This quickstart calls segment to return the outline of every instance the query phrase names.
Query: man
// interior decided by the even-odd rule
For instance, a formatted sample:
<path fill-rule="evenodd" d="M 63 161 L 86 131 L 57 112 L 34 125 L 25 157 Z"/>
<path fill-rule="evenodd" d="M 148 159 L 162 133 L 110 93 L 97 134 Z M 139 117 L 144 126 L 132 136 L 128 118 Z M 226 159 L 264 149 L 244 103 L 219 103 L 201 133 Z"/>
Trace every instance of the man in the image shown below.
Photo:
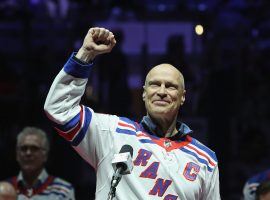
<path fill-rule="evenodd" d="M 17 198 L 17 194 L 14 188 L 10 183 L 3 181 L 1 182 L 0 183 L 0 200 L 16 200 Z"/>
<path fill-rule="evenodd" d="M 45 168 L 45 164 L 47 160 L 48 154 L 50 148 L 48 139 L 46 133 L 42 130 L 38 128 L 34 127 L 26 127 L 17 135 L 16 158 L 18 163 L 20 167 L 20 171 L 19 175 L 11 178 L 9 180 L 16 189 L 18 193 L 18 199 L 21 200 L 27 199 L 40 200 L 71 200 L 75 199 L 73 186 L 69 183 L 59 178 L 51 176 L 47 172 Z"/>
<path fill-rule="evenodd" d="M 256 198 L 256 192 L 258 187 L 261 183 L 266 181 L 270 181 L 270 169 L 268 169 L 264 171 L 257 174 L 253 176 L 247 180 L 244 186 L 243 191 L 244 200 L 255 200 Z"/>
<path fill-rule="evenodd" d="M 174 66 L 167 64 L 162 64 L 155 67 L 149 72 L 146 78 L 143 95 L 147 114 L 139 124 L 127 118 L 104 114 L 95 113 L 91 108 L 79 104 L 84 91 L 94 58 L 98 55 L 110 52 L 116 43 L 113 33 L 106 29 L 96 27 L 89 30 L 78 53 L 72 55 L 55 79 L 48 94 L 44 107 L 46 114 L 53 122 L 58 133 L 66 139 L 85 160 L 95 168 L 97 176 L 96 193 L 96 200 L 102 200 L 107 199 L 110 188 L 111 178 L 114 172 L 111 163 L 114 155 L 126 144 L 132 146 L 134 152 L 133 161 L 134 167 L 132 173 L 123 177 L 116 189 L 116 199 L 122 200 L 133 199 L 131 200 L 158 199 L 172 200 L 176 199 L 187 200 L 219 200 L 219 174 L 215 153 L 189 135 L 191 131 L 187 125 L 177 120 L 179 109 L 185 100 L 184 80 L 182 75 Z"/>

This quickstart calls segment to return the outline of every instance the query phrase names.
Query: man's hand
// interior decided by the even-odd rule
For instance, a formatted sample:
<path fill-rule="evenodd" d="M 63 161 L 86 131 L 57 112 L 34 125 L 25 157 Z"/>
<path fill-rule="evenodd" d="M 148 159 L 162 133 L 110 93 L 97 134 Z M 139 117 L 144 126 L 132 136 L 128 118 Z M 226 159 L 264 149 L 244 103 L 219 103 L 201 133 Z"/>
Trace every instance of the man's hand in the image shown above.
<path fill-rule="evenodd" d="M 115 45 L 116 43 L 113 33 L 108 30 L 104 28 L 94 27 L 96 28 L 90 28 L 86 36 L 85 36 L 83 44 L 76 55 L 76 58 L 80 59 L 80 60 L 88 63 L 90 61 L 94 59 L 97 55 L 105 53 L 109 53 Z"/>

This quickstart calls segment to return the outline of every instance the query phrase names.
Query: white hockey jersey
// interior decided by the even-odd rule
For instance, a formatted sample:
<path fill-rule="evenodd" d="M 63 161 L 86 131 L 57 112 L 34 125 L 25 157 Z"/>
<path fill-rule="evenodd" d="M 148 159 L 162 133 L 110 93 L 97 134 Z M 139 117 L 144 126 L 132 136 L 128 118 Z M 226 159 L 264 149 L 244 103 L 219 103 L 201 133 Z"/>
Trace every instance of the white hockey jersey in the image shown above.
<path fill-rule="evenodd" d="M 186 125 L 182 123 L 179 128 L 179 133 L 182 136 L 175 139 L 159 137 L 145 129 L 142 123 L 137 123 L 129 119 L 112 115 L 95 113 L 92 109 L 79 103 L 84 92 L 91 65 L 84 65 L 77 60 L 72 55 L 55 79 L 52 85 L 46 100 L 44 108 L 49 119 L 53 121 L 55 128 L 60 135 L 64 137 L 87 162 L 95 168 L 97 176 L 96 193 L 96 200 L 102 200 L 107 199 L 110 188 L 111 179 L 114 172 L 111 164 L 114 154 L 118 153 L 121 147 L 126 144 L 132 146 L 134 151 L 133 156 L 133 161 L 134 167 L 131 174 L 123 176 L 121 181 L 116 188 L 116 199 L 121 200 L 149 200 L 153 199 L 176 200 L 220 200 L 219 187 L 219 175 L 217 161 L 215 153 L 195 139 L 189 136 L 190 129 Z"/>

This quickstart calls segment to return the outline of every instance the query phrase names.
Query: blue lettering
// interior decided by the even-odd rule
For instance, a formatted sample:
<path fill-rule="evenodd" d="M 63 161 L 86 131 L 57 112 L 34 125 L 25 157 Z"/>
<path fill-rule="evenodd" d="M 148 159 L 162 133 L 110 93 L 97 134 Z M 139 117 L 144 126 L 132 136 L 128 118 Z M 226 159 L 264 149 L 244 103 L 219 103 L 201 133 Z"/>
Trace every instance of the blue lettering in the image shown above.
<path fill-rule="evenodd" d="M 144 149 L 140 149 L 138 152 L 138 154 L 135 160 L 134 161 L 134 165 L 137 166 L 141 165 L 142 166 L 146 166 L 152 154 L 151 152 Z"/>
<path fill-rule="evenodd" d="M 140 177 L 154 179 L 157 177 L 157 173 L 159 166 L 160 163 L 158 162 L 153 162 L 146 170 L 141 173 Z"/>
<path fill-rule="evenodd" d="M 156 182 L 154 186 L 150 192 L 148 193 L 151 195 L 159 195 L 157 196 L 162 197 L 166 191 L 169 186 L 172 182 L 171 180 L 166 180 L 159 178 L 156 181 Z"/>

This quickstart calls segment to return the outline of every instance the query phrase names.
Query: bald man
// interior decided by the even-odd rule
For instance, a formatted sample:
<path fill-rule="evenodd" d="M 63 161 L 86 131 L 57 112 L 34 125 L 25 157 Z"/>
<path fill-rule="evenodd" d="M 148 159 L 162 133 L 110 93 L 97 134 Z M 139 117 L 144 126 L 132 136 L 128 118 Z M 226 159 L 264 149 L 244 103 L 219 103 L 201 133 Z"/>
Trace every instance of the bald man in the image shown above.
<path fill-rule="evenodd" d="M 178 120 L 180 106 L 184 105 L 186 93 L 183 76 L 177 68 L 169 64 L 165 63 L 153 67 L 147 75 L 142 96 L 147 112 L 140 122 L 136 122 L 130 119 L 113 115 L 96 113 L 90 108 L 80 104 L 95 57 L 100 54 L 109 53 L 116 44 L 116 40 L 112 32 L 104 28 L 90 28 L 79 51 L 73 54 L 56 77 L 49 91 L 44 107 L 47 116 L 53 122 L 55 130 L 72 145 L 77 152 L 95 169 L 97 175 L 96 192 L 96 199 L 101 200 L 114 198 L 120 200 L 133 199 L 143 200 L 159 199 L 170 200 L 219 200 L 219 174 L 217 160 L 215 153 L 190 135 L 192 131 L 186 124 Z M 130 165 L 124 169 L 114 171 L 111 163 L 115 156 L 124 145 L 130 145 L 133 150 L 133 169 L 131 173 L 122 177 L 117 175 L 129 173 L 131 169 Z M 111 177 L 117 178 L 111 182 Z M 123 161 L 128 163 L 128 159 Z"/>
<path fill-rule="evenodd" d="M 0 182 L 0 200 L 16 200 L 17 198 L 17 194 L 14 188 L 10 183 L 6 182 Z"/>

